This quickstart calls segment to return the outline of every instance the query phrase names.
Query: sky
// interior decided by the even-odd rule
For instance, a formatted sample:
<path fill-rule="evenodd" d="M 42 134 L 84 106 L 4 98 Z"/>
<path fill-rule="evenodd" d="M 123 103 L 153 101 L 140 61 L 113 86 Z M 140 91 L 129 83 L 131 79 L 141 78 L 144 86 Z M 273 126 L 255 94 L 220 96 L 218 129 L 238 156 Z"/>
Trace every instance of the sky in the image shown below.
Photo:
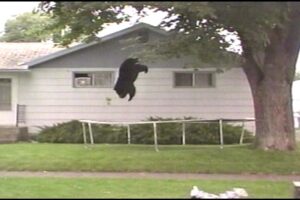
<path fill-rule="evenodd" d="M 0 1 L 0 33 L 3 33 L 4 29 L 5 22 L 9 19 L 15 16 L 25 12 L 29 12 L 33 10 L 39 3 L 39 1 L 29 2 L 31 1 Z M 130 22 L 118 25 L 112 25 L 103 30 L 101 34 L 98 34 L 101 36 L 106 35 L 115 31 L 132 26 L 135 22 L 135 21 L 138 17 L 133 13 L 133 18 Z M 159 24 L 160 20 L 164 15 L 163 13 L 152 13 L 151 16 L 145 18 L 140 21 L 156 26 Z M 297 72 L 300 72 L 300 53 L 299 51 L 298 61 L 296 66 L 297 70 Z"/>
<path fill-rule="evenodd" d="M 10 1 L 4 2 L 6 1 L 1 1 L 0 4 L 0 32 L 3 32 L 4 30 L 4 26 L 6 21 L 15 15 L 17 15 L 24 12 L 28 12 L 33 10 L 33 8 L 37 6 L 39 2 L 38 1 L 34 2 L 28 2 L 24 1 L 20 2 L 14 1 Z"/>
<path fill-rule="evenodd" d="M 0 33 L 3 33 L 4 29 L 5 22 L 9 19 L 14 17 L 15 16 L 25 12 L 29 12 L 33 10 L 34 8 L 38 6 L 39 2 L 39 1 L 32 2 L 28 1 L 5 1 L 0 1 Z M 133 12 L 132 17 L 133 17 L 131 21 L 127 23 L 125 23 L 118 25 L 112 25 L 106 28 L 100 35 L 105 35 L 120 29 L 126 28 L 132 26 L 138 18 Z M 150 17 L 146 17 L 140 21 L 145 22 L 146 22 L 154 26 L 156 26 L 159 24 L 160 20 L 164 15 L 161 11 L 160 13 L 153 13 Z M 129 13 L 132 10 L 128 9 Z"/>

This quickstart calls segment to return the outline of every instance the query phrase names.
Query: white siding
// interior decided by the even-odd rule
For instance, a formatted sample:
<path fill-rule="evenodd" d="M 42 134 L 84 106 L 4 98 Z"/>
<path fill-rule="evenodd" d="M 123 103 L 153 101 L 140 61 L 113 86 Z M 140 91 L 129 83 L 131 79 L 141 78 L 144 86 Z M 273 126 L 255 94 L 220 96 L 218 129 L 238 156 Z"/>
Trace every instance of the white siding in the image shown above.
<path fill-rule="evenodd" d="M 128 96 L 124 99 L 120 99 L 112 88 L 73 88 L 72 79 L 72 72 L 81 70 L 84 71 L 101 71 L 101 69 L 91 68 L 35 68 L 30 72 L 19 76 L 19 104 L 26 104 L 26 125 L 29 126 L 31 131 L 37 130 L 32 127 L 42 126 L 74 119 L 85 119 L 107 121 L 121 121 L 144 120 L 150 116 L 169 117 L 181 117 L 188 116 L 199 117 L 207 119 L 212 118 L 226 117 L 235 118 L 253 117 L 253 107 L 251 93 L 245 76 L 241 69 L 235 68 L 223 73 L 216 74 L 216 88 L 173 88 L 173 72 L 181 69 L 175 68 L 161 68 L 150 68 L 148 74 L 140 73 L 135 85 L 137 92 L 132 101 L 128 102 Z M 117 68 L 105 68 L 104 70 L 112 70 L 117 72 Z M 112 98 L 109 105 L 106 98 Z"/>
<path fill-rule="evenodd" d="M 1 73 L 0 76 L 0 78 L 7 78 L 11 79 L 11 110 L 0 110 L 0 123 L 1 127 L 3 125 L 15 126 L 16 124 L 16 112 L 17 108 L 18 92 L 18 75 L 14 73 Z"/>
<path fill-rule="evenodd" d="M 122 39 L 133 36 L 137 33 L 133 33 L 84 49 L 77 51 L 41 64 L 32 68 L 30 72 L 19 75 L 19 104 L 26 104 L 26 125 L 30 127 L 29 131 L 35 131 L 34 127 L 43 126 L 75 119 L 84 119 L 112 121 L 128 121 L 145 120 L 151 116 L 168 117 L 182 117 L 186 116 L 199 117 L 207 119 L 220 117 L 227 118 L 253 117 L 253 107 L 250 89 L 245 76 L 241 69 L 234 68 L 224 73 L 218 73 L 216 77 L 216 88 L 173 88 L 173 71 L 188 70 L 183 68 L 184 64 L 189 62 L 191 58 L 163 60 L 153 63 L 147 63 L 150 71 L 146 74 L 141 72 L 135 84 L 137 92 L 132 101 L 128 102 L 128 96 L 124 99 L 120 99 L 112 88 L 73 88 L 72 75 L 73 71 L 91 71 L 112 70 L 117 73 L 118 67 L 126 58 L 130 57 L 132 52 L 137 50 L 138 44 L 136 47 L 124 49 Z M 150 40 L 160 39 L 165 36 L 150 31 Z M 199 63 L 199 67 L 209 66 Z M 109 105 L 106 99 L 111 98 Z"/>

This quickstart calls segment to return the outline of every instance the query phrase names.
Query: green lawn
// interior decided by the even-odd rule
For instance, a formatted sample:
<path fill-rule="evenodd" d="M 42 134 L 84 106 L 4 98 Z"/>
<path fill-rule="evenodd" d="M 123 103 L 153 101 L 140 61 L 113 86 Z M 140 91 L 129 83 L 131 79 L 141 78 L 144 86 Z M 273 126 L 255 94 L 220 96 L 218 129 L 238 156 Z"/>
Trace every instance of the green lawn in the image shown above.
<path fill-rule="evenodd" d="M 97 144 L 91 147 L 86 148 L 81 144 L 56 144 L 21 143 L 17 144 L 0 144 L 0 170 L 8 170 L 53 171 L 123 171 L 127 172 L 131 171 L 139 172 L 143 171 L 148 172 L 179 172 L 202 173 L 262 173 L 285 174 L 300 174 L 300 148 L 293 152 L 280 152 L 272 151 L 266 152 L 259 150 L 253 150 L 250 146 L 246 145 L 225 146 L 224 149 L 220 149 L 218 145 L 214 146 L 194 145 L 180 146 L 182 145 L 159 146 L 160 152 L 155 152 L 152 145 L 117 145 Z"/>
<path fill-rule="evenodd" d="M 293 198 L 293 188 L 291 183 L 282 181 L 275 182 L 273 181 L 242 181 L 208 180 L 165 180 L 143 179 L 107 179 L 85 178 L 6 178 L 0 177 L 0 198 L 190 198 L 189 194 L 192 187 L 194 185 L 207 192 L 218 194 L 231 189 L 234 187 L 241 187 L 245 188 L 251 198 Z"/>

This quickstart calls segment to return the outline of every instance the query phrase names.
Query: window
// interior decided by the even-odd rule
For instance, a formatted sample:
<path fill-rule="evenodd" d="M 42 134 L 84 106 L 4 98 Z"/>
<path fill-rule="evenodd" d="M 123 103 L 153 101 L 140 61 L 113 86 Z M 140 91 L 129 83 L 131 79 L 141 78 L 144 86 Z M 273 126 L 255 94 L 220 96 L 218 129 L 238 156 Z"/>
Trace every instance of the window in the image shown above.
<path fill-rule="evenodd" d="M 215 76 L 214 72 L 175 72 L 174 75 L 174 87 L 188 87 L 201 88 L 214 87 L 215 85 Z"/>
<path fill-rule="evenodd" d="M 112 71 L 104 71 L 100 72 L 75 72 L 73 76 L 73 86 L 77 88 L 90 87 L 98 87 L 109 88 L 113 86 L 114 80 L 114 72 Z"/>
<path fill-rule="evenodd" d="M 11 110 L 11 87 L 11 79 L 3 78 L 1 78 L 0 81 L 0 110 L 2 111 Z"/>

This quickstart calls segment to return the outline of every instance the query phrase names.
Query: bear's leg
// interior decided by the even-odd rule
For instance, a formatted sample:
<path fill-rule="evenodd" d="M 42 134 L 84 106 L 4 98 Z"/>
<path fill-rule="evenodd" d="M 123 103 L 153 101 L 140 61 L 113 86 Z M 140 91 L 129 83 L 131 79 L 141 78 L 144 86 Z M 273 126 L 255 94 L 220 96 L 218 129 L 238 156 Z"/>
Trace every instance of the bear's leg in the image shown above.
<path fill-rule="evenodd" d="M 134 85 L 132 83 L 132 85 L 129 89 L 129 100 L 127 101 L 129 101 L 135 96 L 136 90 Z"/>

